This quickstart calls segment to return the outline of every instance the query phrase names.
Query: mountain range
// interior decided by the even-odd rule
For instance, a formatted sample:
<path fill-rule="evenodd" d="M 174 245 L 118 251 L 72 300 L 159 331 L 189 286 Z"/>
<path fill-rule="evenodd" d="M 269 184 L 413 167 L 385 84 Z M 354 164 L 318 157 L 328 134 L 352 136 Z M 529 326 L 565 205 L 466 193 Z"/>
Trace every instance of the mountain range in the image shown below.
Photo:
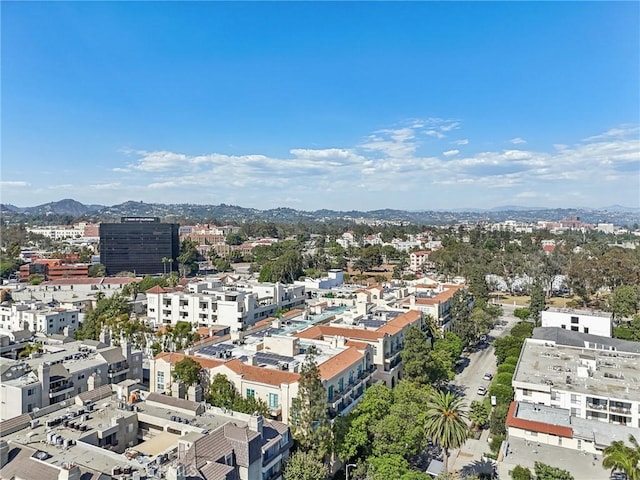
<path fill-rule="evenodd" d="M 30 219 L 46 223 L 46 218 L 60 217 L 85 218 L 91 220 L 112 221 L 124 216 L 156 216 L 168 220 L 177 220 L 198 222 L 215 220 L 232 221 L 261 221 L 284 222 L 348 220 L 366 219 L 373 221 L 435 224 L 447 224 L 465 221 L 502 221 L 507 219 L 528 222 L 541 220 L 556 221 L 568 217 L 577 216 L 586 223 L 613 223 L 619 225 L 632 225 L 640 222 L 640 208 L 625 207 L 618 205 L 614 205 L 598 209 L 584 208 L 551 208 L 510 205 L 488 209 L 478 209 L 432 210 L 414 211 L 391 209 L 384 209 L 369 211 L 338 211 L 325 209 L 313 211 L 306 211 L 283 207 L 264 210 L 224 204 L 214 205 L 180 204 L 158 204 L 130 201 L 111 206 L 98 205 L 92 204 L 86 205 L 71 198 L 31 207 L 19 207 L 9 204 L 0 204 L 0 213 L 5 221 L 26 221 Z"/>

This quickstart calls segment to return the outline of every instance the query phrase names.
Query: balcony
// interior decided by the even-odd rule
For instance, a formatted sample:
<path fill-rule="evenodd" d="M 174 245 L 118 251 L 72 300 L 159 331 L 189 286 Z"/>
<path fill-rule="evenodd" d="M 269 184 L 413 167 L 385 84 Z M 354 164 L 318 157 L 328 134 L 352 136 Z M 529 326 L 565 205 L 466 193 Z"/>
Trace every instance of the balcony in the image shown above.
<path fill-rule="evenodd" d="M 612 412 L 618 413 L 620 414 L 631 415 L 631 405 L 629 404 L 624 404 L 622 405 L 611 405 L 608 409 Z"/>
<path fill-rule="evenodd" d="M 67 382 L 51 387 L 49 393 L 49 398 L 52 398 L 64 395 L 70 393 L 74 391 L 74 386 L 73 382 Z"/>
<path fill-rule="evenodd" d="M 107 374 L 109 379 L 110 378 L 114 378 L 120 376 L 129 372 L 129 366 L 127 362 L 123 362 L 122 364 L 118 365 L 113 365 L 109 368 Z"/>
<path fill-rule="evenodd" d="M 607 409 L 607 403 L 597 403 L 587 402 L 587 408 L 595 410 L 603 410 Z"/>

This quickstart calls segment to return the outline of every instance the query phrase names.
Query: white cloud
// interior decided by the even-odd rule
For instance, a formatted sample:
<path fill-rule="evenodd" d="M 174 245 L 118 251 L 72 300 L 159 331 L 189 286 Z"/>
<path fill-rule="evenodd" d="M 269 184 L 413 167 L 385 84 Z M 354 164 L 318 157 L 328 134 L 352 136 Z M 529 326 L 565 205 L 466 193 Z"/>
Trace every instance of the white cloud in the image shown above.
<path fill-rule="evenodd" d="M 300 208 L 322 208 L 329 202 L 341 202 L 342 209 L 352 208 L 354 200 L 348 194 L 358 187 L 358 201 L 378 202 L 378 207 L 384 207 L 382 199 L 394 198 L 394 192 L 405 192 L 418 199 L 428 186 L 429 198 L 448 198 L 459 186 L 460 199 L 476 194 L 479 202 L 489 201 L 483 192 L 495 191 L 510 198 L 525 198 L 524 192 L 537 192 L 536 200 L 562 201 L 561 195 L 543 196 L 558 189 L 559 181 L 566 191 L 629 191 L 640 167 L 640 142 L 635 135 L 607 134 L 590 137 L 574 145 L 550 145 L 547 150 L 528 150 L 517 148 L 473 152 L 466 148 L 463 156 L 458 149 L 442 150 L 425 139 L 424 135 L 444 136 L 440 127 L 457 123 L 440 119 L 428 119 L 423 121 L 413 120 L 410 124 L 373 132 L 357 145 L 338 148 L 290 148 L 286 154 L 279 156 L 258 154 L 231 155 L 217 152 L 194 155 L 163 150 L 136 150 L 129 153 L 128 165 L 112 169 L 117 178 L 106 178 L 94 188 L 98 190 L 118 189 L 123 193 L 133 181 L 143 185 L 161 201 L 231 202 L 247 206 L 249 201 L 259 208 L 295 203 Z M 458 145 L 468 145 L 467 139 L 450 142 Z M 623 198 L 616 203 L 626 203 Z"/>
<path fill-rule="evenodd" d="M 517 137 L 510 140 L 508 141 L 511 143 L 515 145 L 525 144 L 528 142 L 522 138 L 518 137 Z"/>
<path fill-rule="evenodd" d="M 27 187 L 31 185 L 29 182 L 23 181 L 0 181 L 0 186 L 5 187 Z"/>
<path fill-rule="evenodd" d="M 424 132 L 426 135 L 434 137 L 438 139 L 446 138 L 445 137 L 445 135 L 439 131 L 437 130 L 428 130 Z"/>

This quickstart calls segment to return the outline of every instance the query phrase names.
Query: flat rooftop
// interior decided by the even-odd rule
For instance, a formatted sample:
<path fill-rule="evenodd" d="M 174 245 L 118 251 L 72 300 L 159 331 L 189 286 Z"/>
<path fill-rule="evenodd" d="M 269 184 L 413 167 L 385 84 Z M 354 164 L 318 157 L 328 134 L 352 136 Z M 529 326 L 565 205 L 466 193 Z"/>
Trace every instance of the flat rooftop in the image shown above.
<path fill-rule="evenodd" d="M 611 319 L 613 313 L 594 310 L 584 310 L 568 308 L 554 307 L 549 307 L 545 311 L 556 313 L 562 313 L 578 315 L 584 315 L 596 317 L 600 317 L 604 318 Z"/>
<path fill-rule="evenodd" d="M 543 385 L 551 389 L 568 391 L 601 397 L 610 397 L 621 400 L 636 401 L 640 400 L 640 354 L 607 350 L 595 350 L 575 347 L 556 345 L 537 340 L 526 339 L 517 368 L 513 378 L 514 385 L 519 382 L 524 384 Z"/>

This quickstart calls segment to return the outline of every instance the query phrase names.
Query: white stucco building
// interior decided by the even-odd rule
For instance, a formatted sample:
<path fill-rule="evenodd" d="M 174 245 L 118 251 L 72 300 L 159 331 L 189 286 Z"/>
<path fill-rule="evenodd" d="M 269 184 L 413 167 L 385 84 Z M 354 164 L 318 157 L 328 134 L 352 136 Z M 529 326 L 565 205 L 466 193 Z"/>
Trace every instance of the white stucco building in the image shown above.
<path fill-rule="evenodd" d="M 565 329 L 571 331 L 607 337 L 612 337 L 612 313 L 569 309 L 565 308 L 550 308 L 541 312 L 541 327 L 556 327 Z"/>

